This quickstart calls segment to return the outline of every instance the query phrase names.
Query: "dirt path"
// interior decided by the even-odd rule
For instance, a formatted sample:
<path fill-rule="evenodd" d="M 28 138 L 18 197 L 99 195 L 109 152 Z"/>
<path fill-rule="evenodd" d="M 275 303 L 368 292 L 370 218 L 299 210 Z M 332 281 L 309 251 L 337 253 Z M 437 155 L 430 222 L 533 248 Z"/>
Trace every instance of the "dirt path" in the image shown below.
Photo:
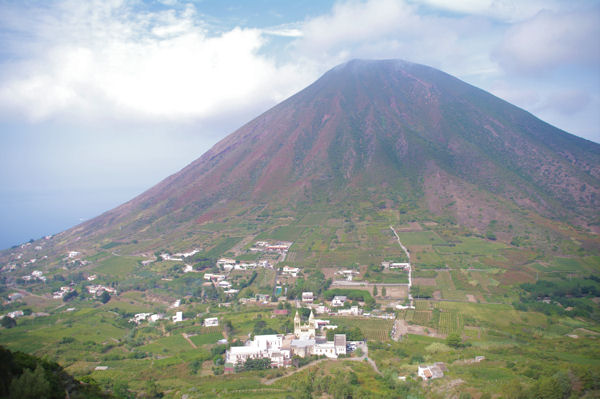
<path fill-rule="evenodd" d="M 183 338 L 195 349 L 197 349 L 197 346 L 194 344 L 186 333 L 182 333 Z"/>
<path fill-rule="evenodd" d="M 398 341 L 402 336 L 407 334 L 408 332 L 408 325 L 406 321 L 401 319 L 396 319 L 394 324 L 392 338 L 393 340 Z"/>
<path fill-rule="evenodd" d="M 332 359 L 324 358 L 308 364 L 294 370 L 290 373 L 270 380 L 263 381 L 264 386 L 265 385 L 271 385 L 277 381 L 281 379 L 285 378 L 302 371 L 306 369 L 316 365 L 320 363 Z"/>

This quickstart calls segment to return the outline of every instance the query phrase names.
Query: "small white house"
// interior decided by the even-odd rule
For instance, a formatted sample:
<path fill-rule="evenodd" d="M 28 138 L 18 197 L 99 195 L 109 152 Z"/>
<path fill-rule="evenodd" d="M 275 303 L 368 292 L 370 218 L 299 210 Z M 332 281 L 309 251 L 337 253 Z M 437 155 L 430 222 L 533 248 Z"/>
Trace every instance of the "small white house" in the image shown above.
<path fill-rule="evenodd" d="M 232 286 L 233 285 L 229 282 L 225 281 L 219 281 L 217 285 L 218 285 L 218 287 L 226 289 L 230 289 Z"/>
<path fill-rule="evenodd" d="M 175 316 L 172 317 L 173 322 L 175 322 L 175 323 L 183 321 L 183 312 L 179 311 L 177 311 Z"/>
<path fill-rule="evenodd" d="M 308 303 L 312 303 L 314 301 L 314 297 L 313 292 L 303 292 L 302 295 L 302 302 Z"/>
<path fill-rule="evenodd" d="M 204 319 L 204 326 L 207 327 L 211 327 L 218 326 L 219 324 L 217 316 L 212 318 L 208 318 Z"/>
<path fill-rule="evenodd" d="M 151 322 L 155 322 L 161 319 L 163 319 L 163 315 L 159 314 L 153 314 L 149 316 L 148 320 Z"/>
<path fill-rule="evenodd" d="M 340 307 L 344 306 L 345 302 L 346 302 L 347 298 L 346 296 L 334 296 L 333 300 L 331 302 L 331 306 L 334 307 Z"/>

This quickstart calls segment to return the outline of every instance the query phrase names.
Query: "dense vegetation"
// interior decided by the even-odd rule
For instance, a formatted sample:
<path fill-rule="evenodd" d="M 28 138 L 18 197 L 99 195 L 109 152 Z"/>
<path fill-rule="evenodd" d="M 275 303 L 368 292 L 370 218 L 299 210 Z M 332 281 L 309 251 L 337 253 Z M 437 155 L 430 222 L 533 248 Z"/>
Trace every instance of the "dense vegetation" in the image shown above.
<path fill-rule="evenodd" d="M 57 363 L 20 352 L 13 352 L 0 345 L 0 398 L 21 399 L 64 399 L 66 393 L 71 398 L 108 399 L 114 396 L 101 390 L 98 385 L 80 382 L 70 375 Z"/>

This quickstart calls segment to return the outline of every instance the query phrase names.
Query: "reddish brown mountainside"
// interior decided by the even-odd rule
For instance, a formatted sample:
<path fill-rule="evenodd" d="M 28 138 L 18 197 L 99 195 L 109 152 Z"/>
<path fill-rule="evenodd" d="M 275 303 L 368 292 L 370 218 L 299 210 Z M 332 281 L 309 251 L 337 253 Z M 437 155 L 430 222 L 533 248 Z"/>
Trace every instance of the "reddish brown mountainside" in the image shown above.
<path fill-rule="evenodd" d="M 398 60 L 370 61 L 355 60 L 334 68 L 310 86 L 266 112 L 228 136 L 187 167 L 125 204 L 85 223 L 76 230 L 78 235 L 92 236 L 118 230 L 121 235 L 134 235 L 148 226 L 176 228 L 192 221 L 206 221 L 227 211 L 233 201 L 238 208 L 273 202 L 294 204 L 299 201 L 328 200 L 332 205 L 358 193 L 368 192 L 380 199 L 390 200 L 398 206 L 405 202 L 435 213 L 450 212 L 461 223 L 469 225 L 467 214 L 485 198 L 495 198 L 488 208 L 500 215 L 518 208 L 531 210 L 550 218 L 561 218 L 583 226 L 597 219 L 600 197 L 600 145 L 574 136 L 549 125 L 511 104 L 435 69 Z M 488 214 L 480 224 L 496 217 Z"/>

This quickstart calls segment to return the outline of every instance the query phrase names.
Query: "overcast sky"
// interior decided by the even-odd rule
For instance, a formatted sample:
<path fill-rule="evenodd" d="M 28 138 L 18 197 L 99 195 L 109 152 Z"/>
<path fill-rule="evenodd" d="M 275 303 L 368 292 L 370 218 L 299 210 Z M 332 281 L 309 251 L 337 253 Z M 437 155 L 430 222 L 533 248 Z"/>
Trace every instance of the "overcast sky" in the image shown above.
<path fill-rule="evenodd" d="M 0 249 L 67 228 L 126 201 L 193 161 L 220 139 L 254 117 L 312 82 L 331 67 L 353 58 L 398 58 L 433 66 L 492 93 L 575 135 L 600 143 L 600 1 L 505 0 L 389 0 L 347 1 L 312 0 L 194 1 L 128 1 L 114 0 L 36 1 L 0 1 Z"/>

